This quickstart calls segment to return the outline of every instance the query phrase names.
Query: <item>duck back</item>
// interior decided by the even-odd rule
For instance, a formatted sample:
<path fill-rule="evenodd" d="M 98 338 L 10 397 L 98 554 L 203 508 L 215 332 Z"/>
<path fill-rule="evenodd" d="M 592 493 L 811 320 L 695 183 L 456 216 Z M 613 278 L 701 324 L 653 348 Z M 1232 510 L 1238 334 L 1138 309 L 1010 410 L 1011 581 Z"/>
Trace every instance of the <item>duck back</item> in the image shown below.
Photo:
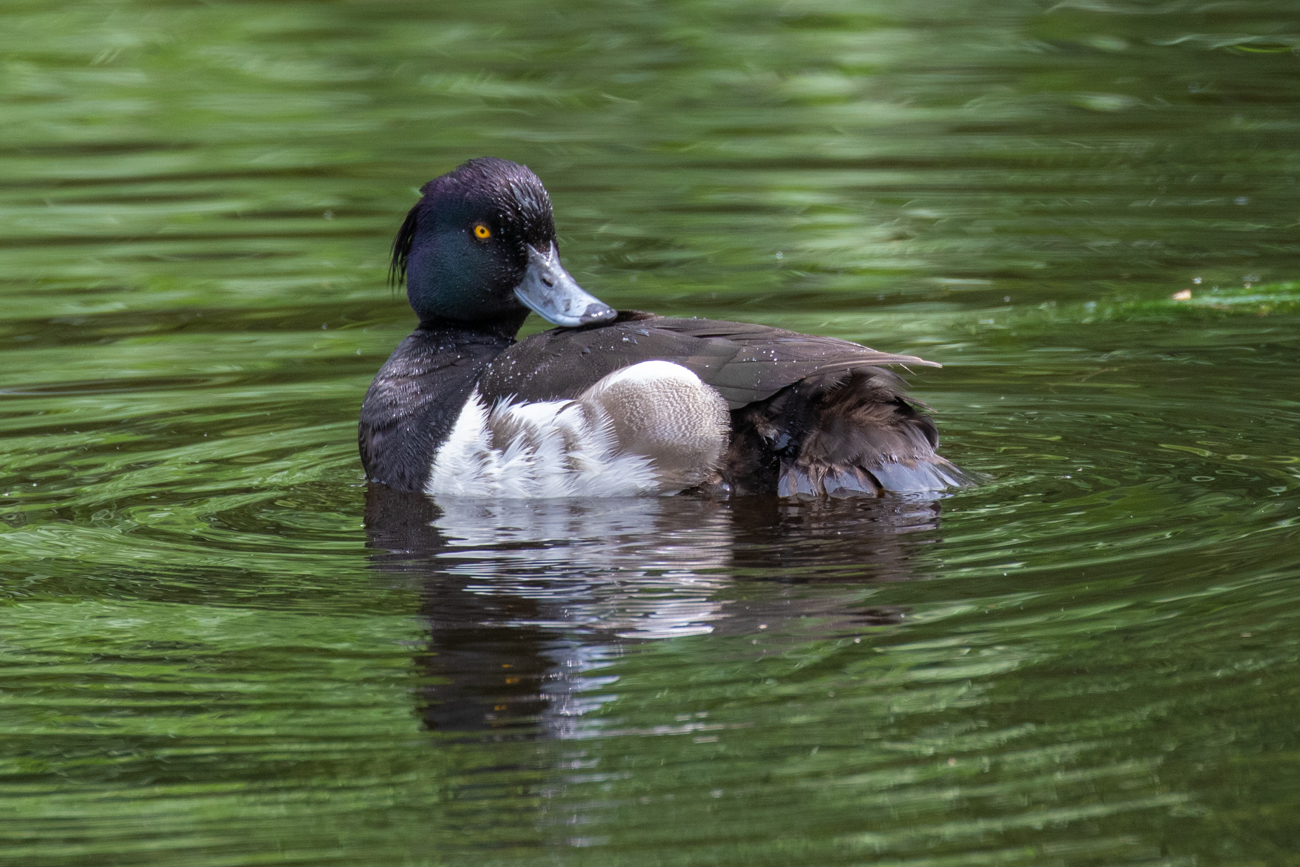
<path fill-rule="evenodd" d="M 613 323 L 575 329 L 555 329 L 538 334 L 508 348 L 485 374 L 479 389 L 487 399 L 510 397 L 526 401 L 573 397 L 612 371 L 647 359 L 667 360 L 687 368 L 720 393 L 732 411 L 773 396 L 778 391 L 809 376 L 865 366 L 892 365 L 940 366 L 917 357 L 879 352 L 848 341 L 746 323 L 704 319 L 661 317 L 638 311 L 623 311 Z"/>
<path fill-rule="evenodd" d="M 847 341 L 746 323 L 663 317 L 627 310 L 614 323 L 581 329 L 558 329 L 538 334 L 508 348 L 485 370 L 478 391 L 488 401 L 543 401 L 575 397 L 617 369 L 651 359 L 671 362 L 689 370 L 722 396 L 730 412 L 731 436 L 713 483 L 723 492 L 816 496 L 935 491 L 964 483 L 962 473 L 935 452 L 939 440 L 933 422 L 904 395 L 902 379 L 880 365 L 939 366 L 916 357 L 879 352 Z"/>

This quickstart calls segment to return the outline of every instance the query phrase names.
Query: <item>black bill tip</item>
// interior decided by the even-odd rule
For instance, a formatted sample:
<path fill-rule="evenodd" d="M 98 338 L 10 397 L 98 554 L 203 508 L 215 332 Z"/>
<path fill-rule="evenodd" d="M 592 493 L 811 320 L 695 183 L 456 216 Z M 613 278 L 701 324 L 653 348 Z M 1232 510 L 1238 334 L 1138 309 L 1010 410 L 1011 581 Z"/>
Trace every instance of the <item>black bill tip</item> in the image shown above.
<path fill-rule="evenodd" d="M 582 289 L 562 265 L 555 245 L 551 244 L 544 252 L 529 245 L 528 250 L 528 264 L 523 278 L 515 289 L 515 295 L 521 303 L 553 324 L 568 327 L 573 327 L 611 321 L 617 317 L 617 311 Z"/>

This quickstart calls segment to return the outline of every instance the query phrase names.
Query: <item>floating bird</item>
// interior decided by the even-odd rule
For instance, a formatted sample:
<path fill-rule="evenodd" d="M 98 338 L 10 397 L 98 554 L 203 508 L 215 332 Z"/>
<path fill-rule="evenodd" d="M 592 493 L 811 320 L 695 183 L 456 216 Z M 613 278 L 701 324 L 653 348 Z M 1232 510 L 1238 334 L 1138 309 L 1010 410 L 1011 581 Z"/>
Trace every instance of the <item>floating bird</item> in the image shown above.
<path fill-rule="evenodd" d="M 402 491 L 481 498 L 586 497 L 671 494 L 694 488 L 715 497 L 759 493 L 809 497 L 931 492 L 965 484 L 965 475 L 938 453 L 935 424 L 903 393 L 901 380 L 883 365 L 936 365 L 916 357 L 879 352 L 851 342 L 752 324 L 614 310 L 581 288 L 560 262 L 550 198 L 539 179 L 525 166 L 491 157 L 475 159 L 426 184 L 393 243 L 392 274 L 406 282 L 408 300 L 421 322 L 380 369 L 364 399 L 358 436 L 362 461 L 368 479 Z M 517 342 L 515 337 L 531 310 L 559 327 Z"/>

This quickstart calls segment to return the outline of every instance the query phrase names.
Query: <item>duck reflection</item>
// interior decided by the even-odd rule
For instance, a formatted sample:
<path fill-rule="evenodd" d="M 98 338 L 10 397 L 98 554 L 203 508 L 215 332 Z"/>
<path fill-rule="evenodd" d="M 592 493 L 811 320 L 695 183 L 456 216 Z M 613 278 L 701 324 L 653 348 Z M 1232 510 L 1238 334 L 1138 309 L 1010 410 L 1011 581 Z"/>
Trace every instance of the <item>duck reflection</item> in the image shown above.
<path fill-rule="evenodd" d="M 617 678 L 600 674 L 631 645 L 681 636 L 775 634 L 798 620 L 801 639 L 810 638 L 806 623 L 826 634 L 850 634 L 867 626 L 898 622 L 903 612 L 864 606 L 856 589 L 866 582 L 908 580 L 918 548 L 935 540 L 939 511 L 937 500 L 861 500 L 798 502 L 760 497 L 721 502 L 689 496 L 590 500 L 433 500 L 374 485 L 368 490 L 366 521 L 374 569 L 416 580 L 430 640 L 419 661 L 428 674 L 420 709 L 429 729 L 452 732 L 489 732 L 500 738 L 573 737 L 580 734 L 581 719 L 611 697 L 608 688 Z"/>

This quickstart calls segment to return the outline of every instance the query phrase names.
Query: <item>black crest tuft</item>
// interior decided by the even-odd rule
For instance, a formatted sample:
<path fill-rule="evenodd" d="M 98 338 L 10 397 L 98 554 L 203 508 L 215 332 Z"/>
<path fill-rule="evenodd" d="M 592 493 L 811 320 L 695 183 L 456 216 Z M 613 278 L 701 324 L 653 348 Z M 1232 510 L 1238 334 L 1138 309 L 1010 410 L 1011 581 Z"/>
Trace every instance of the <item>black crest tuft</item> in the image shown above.
<path fill-rule="evenodd" d="M 405 279 L 407 268 L 407 264 L 418 225 L 418 212 L 422 203 L 418 203 L 411 208 L 394 240 L 392 248 L 392 255 L 389 272 L 389 281 L 395 285 L 401 285 Z"/>

